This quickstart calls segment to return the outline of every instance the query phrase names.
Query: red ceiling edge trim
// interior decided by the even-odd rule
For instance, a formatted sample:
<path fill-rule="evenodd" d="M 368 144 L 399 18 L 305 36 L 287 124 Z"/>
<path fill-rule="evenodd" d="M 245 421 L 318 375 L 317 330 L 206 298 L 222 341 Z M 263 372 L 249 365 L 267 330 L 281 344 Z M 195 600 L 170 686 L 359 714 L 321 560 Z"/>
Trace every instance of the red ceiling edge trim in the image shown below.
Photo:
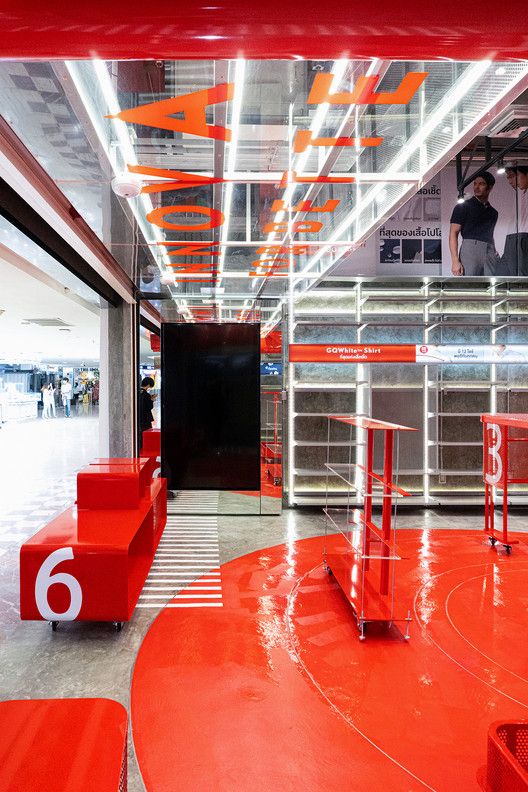
<path fill-rule="evenodd" d="M 421 60 L 442 59 L 471 60 L 475 59 L 512 60 L 528 58 L 528 34 L 518 22 L 526 17 L 526 0 L 510 0 L 507 14 L 498 14 L 497 5 L 489 0 L 468 0 L 462 9 L 458 0 L 446 0 L 442 3 L 408 0 L 403 7 L 394 1 L 380 0 L 375 4 L 343 4 L 341 0 L 328 0 L 323 4 L 310 0 L 277 0 L 249 5 L 238 0 L 226 0 L 213 4 L 179 4 L 176 16 L 172 4 L 155 8 L 137 0 L 60 4 L 55 0 L 47 4 L 18 0 L 4 0 L 0 17 L 0 57 L 11 59 L 83 59 L 93 57 L 108 59 L 199 59 L 241 57 L 262 59 L 285 58 L 333 59 L 340 57 Z"/>

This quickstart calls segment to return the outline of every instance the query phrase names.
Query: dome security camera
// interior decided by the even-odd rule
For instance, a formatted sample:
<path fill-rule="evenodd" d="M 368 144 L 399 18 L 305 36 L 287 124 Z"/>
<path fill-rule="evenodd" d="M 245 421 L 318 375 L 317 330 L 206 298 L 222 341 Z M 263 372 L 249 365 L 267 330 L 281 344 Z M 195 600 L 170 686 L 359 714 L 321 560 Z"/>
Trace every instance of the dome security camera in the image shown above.
<path fill-rule="evenodd" d="M 128 173 L 124 173 L 117 176 L 112 179 L 111 185 L 114 192 L 117 196 L 125 198 L 132 198 L 136 197 L 140 194 L 142 186 L 142 181 L 135 175 Z"/>

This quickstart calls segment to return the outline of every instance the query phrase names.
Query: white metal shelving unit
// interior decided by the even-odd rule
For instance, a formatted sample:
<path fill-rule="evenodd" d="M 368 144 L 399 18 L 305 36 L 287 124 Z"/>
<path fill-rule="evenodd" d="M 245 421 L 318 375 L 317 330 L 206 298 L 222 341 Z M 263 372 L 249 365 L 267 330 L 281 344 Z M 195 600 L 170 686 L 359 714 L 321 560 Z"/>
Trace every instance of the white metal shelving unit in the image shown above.
<path fill-rule="evenodd" d="M 291 466 L 290 503 L 322 505 L 324 498 L 323 461 L 324 417 L 330 413 L 372 414 L 373 400 L 377 417 L 396 420 L 391 413 L 401 399 L 401 421 L 422 428 L 420 448 L 399 466 L 404 485 L 414 494 L 413 505 L 442 503 L 473 504 L 483 497 L 480 415 L 485 412 L 528 412 L 528 366 L 497 364 L 474 366 L 434 365 L 402 364 L 396 372 L 393 364 L 294 364 L 288 402 L 293 429 L 287 457 Z M 350 280 L 343 289 L 316 289 L 293 302 L 292 337 L 294 343 L 470 343 L 475 344 L 528 343 L 528 289 L 520 282 L 463 281 L 377 280 L 361 283 Z M 355 461 L 360 461 L 364 439 L 359 429 L 354 440 Z M 343 494 L 337 486 L 329 495 L 331 505 L 343 503 Z M 521 490 L 512 496 L 518 503 L 525 500 Z M 336 450 L 346 445 L 339 438 L 334 440 Z"/>

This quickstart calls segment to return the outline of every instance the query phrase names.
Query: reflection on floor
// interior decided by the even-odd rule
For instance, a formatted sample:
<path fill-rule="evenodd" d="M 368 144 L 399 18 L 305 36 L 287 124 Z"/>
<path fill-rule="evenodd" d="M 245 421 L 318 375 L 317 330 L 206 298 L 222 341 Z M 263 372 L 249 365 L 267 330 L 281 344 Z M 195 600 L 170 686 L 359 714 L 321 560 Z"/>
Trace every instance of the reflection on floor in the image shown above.
<path fill-rule="evenodd" d="M 62 489 L 70 498 L 74 492 L 72 474 L 98 456 L 98 423 L 97 412 L 88 416 L 72 414 L 70 419 L 62 417 L 5 423 L 0 430 L 0 500 L 3 518 L 10 512 L 26 511 L 33 505 L 47 500 L 53 502 L 45 507 L 60 509 Z"/>
<path fill-rule="evenodd" d="M 169 501 L 168 507 L 168 511 L 173 514 L 189 514 L 193 515 L 200 514 L 218 514 L 219 490 L 205 490 L 197 491 L 183 490 L 173 491 L 173 499 Z"/>
<path fill-rule="evenodd" d="M 165 597 L 151 601 L 157 607 L 137 609 L 131 622 L 118 634 L 107 624 L 64 624 L 54 633 L 45 622 L 20 622 L 18 610 L 18 553 L 21 542 L 36 530 L 30 527 L 13 532 L 7 524 L 4 529 L 0 561 L 0 699 L 55 696 L 107 696 L 129 706 L 131 673 L 144 637 L 163 606 Z M 260 549 L 258 570 L 243 585 L 230 575 L 226 580 L 222 577 L 223 608 L 193 608 L 171 610 L 187 619 L 184 626 L 192 628 L 195 619 L 203 627 L 202 610 L 210 614 L 233 613 L 233 597 L 250 613 L 255 604 L 255 592 L 250 587 L 260 580 L 269 588 L 257 601 L 262 615 L 269 611 L 269 620 L 261 623 L 267 635 L 271 654 L 269 663 L 292 661 L 279 647 L 283 637 L 281 624 L 276 615 L 277 583 L 275 574 L 268 575 L 268 566 L 273 563 L 275 551 L 265 549 L 286 543 L 289 555 L 296 559 L 300 539 L 319 536 L 325 531 L 322 510 L 291 509 L 277 516 L 243 517 L 217 517 L 221 565 Z M 436 529 L 448 527 L 469 530 L 482 528 L 483 516 L 479 510 L 443 512 L 419 509 L 398 514 L 399 527 Z M 19 453 L 17 464 L 19 506 L 24 504 L 23 497 L 33 502 L 37 480 L 45 493 L 61 477 L 48 458 L 49 478 L 40 477 L 27 466 L 31 464 L 30 439 L 33 429 L 37 438 L 39 429 L 36 425 L 10 453 Z M 97 435 L 92 422 L 76 436 L 76 424 L 73 420 L 64 430 L 62 447 L 69 449 L 66 458 L 72 466 L 80 466 L 99 453 L 89 449 Z M 130 745 L 129 758 L 129 792 L 143 792 L 144 788 L 137 766 L 134 751 Z M 282 693 L 283 710 L 287 713 L 298 685 L 306 685 L 306 677 L 297 672 L 295 690 Z M 182 666 L 174 666 L 160 673 L 157 698 L 165 696 L 164 681 L 174 677 Z M 510 517 L 512 529 L 518 531 L 526 526 L 525 511 L 513 510 Z M 258 688 L 248 687 L 245 696 L 249 707 L 254 707 L 260 694 Z M 285 565 L 284 593 L 288 592 L 295 582 L 290 565 Z M 322 731 L 330 716 L 326 710 L 321 724 L 304 723 L 310 733 Z M 242 642 L 234 665 L 252 663 L 252 655 L 245 656 Z M 233 664 L 222 668 L 228 690 Z M 171 744 L 170 761 L 179 745 L 187 746 L 179 737 Z M 415 651 L 418 628 L 413 624 L 410 651 Z M 53 494 L 49 496 L 50 510 L 62 507 Z M 44 448 L 55 448 L 54 435 L 50 434 Z M 202 574 L 185 574 L 185 579 L 198 580 Z M 232 655 L 234 646 L 225 646 L 226 658 Z M 325 788 L 338 788 L 327 776 Z M 518 554 L 515 548 L 511 561 L 518 564 Z M 245 745 L 253 739 L 249 731 L 244 738 Z M 174 591 L 183 593 L 183 579 Z M 284 746 L 285 756 L 290 750 L 290 739 Z M 0 432 L 0 444 L 4 442 L 5 427 Z M 353 630 L 351 640 L 354 648 L 357 641 Z M 324 764 L 326 754 L 322 751 L 319 759 Z M 350 758 L 347 754 L 342 761 L 345 767 Z M 334 658 L 329 651 L 327 662 L 332 663 Z M 334 732 L 332 727 L 326 737 L 331 739 Z M 2 455 L 4 471 L 9 467 Z M 174 655 L 183 665 L 182 655 Z M 291 755 L 298 756 L 300 745 Z M 53 432 L 59 432 L 58 420 Z M 74 491 L 72 478 L 69 493 Z M 262 780 L 270 777 L 263 771 Z M 274 740 L 277 752 L 281 746 Z M 267 789 L 273 789 L 271 778 Z M 329 603 L 322 598 L 325 609 Z M 347 734 L 351 728 L 344 723 Z M 216 673 L 213 668 L 211 685 Z"/>
<path fill-rule="evenodd" d="M 524 537 L 510 557 L 490 547 L 481 533 L 423 530 L 400 533 L 401 575 L 414 616 L 409 643 L 397 629 L 369 628 L 367 640 L 361 644 L 351 610 L 335 581 L 322 568 L 323 541 L 319 538 L 287 543 L 239 558 L 223 566 L 224 608 L 220 611 L 162 611 L 144 640 L 134 670 L 132 693 L 132 725 L 138 760 L 148 792 L 184 790 L 245 791 L 260 788 L 274 792 L 335 789 L 412 790 L 478 790 L 486 757 L 487 728 L 493 720 L 526 718 L 528 707 L 528 668 L 526 663 L 528 543 Z"/>

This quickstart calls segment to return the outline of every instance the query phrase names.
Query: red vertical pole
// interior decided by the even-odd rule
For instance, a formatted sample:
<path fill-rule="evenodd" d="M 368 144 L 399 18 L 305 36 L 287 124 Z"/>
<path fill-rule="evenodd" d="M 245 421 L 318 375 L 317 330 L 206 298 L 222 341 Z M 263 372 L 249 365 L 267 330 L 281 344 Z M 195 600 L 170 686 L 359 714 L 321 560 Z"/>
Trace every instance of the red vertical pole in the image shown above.
<path fill-rule="evenodd" d="M 493 488 L 488 485 L 489 497 L 489 527 L 490 533 L 492 536 L 495 532 L 495 503 L 493 499 Z"/>
<path fill-rule="evenodd" d="M 364 514 L 365 524 L 364 528 L 365 534 L 364 553 L 367 557 L 364 561 L 364 567 L 367 572 L 369 568 L 370 542 L 370 531 L 369 524 L 372 519 L 372 502 L 373 480 L 371 474 L 373 470 L 374 429 L 367 429 L 367 445 L 366 468 L 366 486 L 364 498 Z"/>
<path fill-rule="evenodd" d="M 274 393 L 274 400 L 274 445 L 277 446 L 278 442 L 278 408 L 279 394 Z M 276 453 L 276 447 L 273 452 Z"/>
<path fill-rule="evenodd" d="M 502 472 L 503 486 L 503 515 L 502 519 L 503 525 L 503 532 L 502 541 L 504 544 L 508 544 L 508 474 L 508 426 L 503 426 L 503 443 L 501 453 L 503 468 Z"/>
<path fill-rule="evenodd" d="M 490 510 L 489 512 L 490 489 L 487 478 L 488 472 L 488 431 L 487 424 L 484 420 L 483 425 L 483 477 L 485 493 L 485 506 L 484 523 L 485 521 L 484 531 L 489 535 L 490 527 L 489 529 Z"/>
<path fill-rule="evenodd" d="M 384 542 L 384 555 L 389 555 L 389 551 L 391 531 L 391 522 L 392 500 L 391 488 L 387 485 L 392 482 L 393 450 L 394 430 L 384 430 L 385 437 L 384 454 L 384 466 L 383 477 L 384 483 L 383 492 L 382 517 L 382 530 Z M 381 562 L 380 583 L 380 594 L 388 594 L 389 569 L 390 563 L 388 558 L 383 558 Z"/>
<path fill-rule="evenodd" d="M 484 479 L 485 499 L 485 507 L 484 520 L 485 524 L 484 529 L 485 533 L 489 535 L 489 486 Z"/>

